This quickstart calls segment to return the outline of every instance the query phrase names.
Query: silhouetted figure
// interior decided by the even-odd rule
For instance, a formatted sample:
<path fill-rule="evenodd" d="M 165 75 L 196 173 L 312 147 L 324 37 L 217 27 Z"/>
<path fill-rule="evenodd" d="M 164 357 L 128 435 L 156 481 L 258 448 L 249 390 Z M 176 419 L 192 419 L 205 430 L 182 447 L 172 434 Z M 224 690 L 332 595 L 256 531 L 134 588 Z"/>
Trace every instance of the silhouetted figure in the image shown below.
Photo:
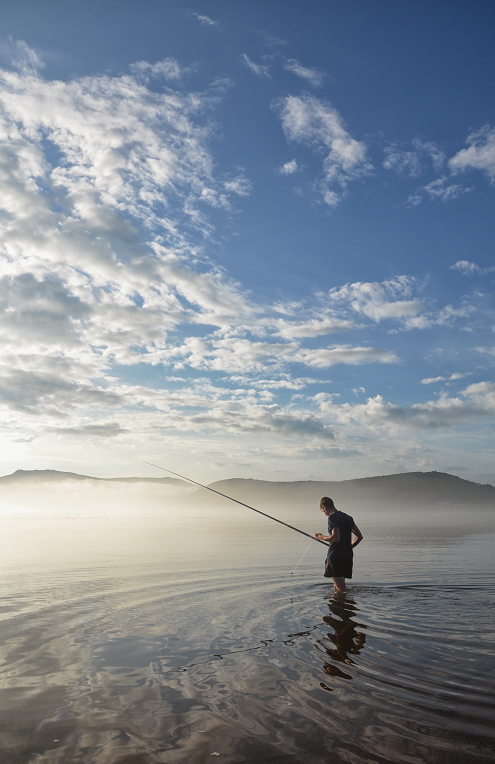
<path fill-rule="evenodd" d="M 328 518 L 328 536 L 316 532 L 313 537 L 322 541 L 330 542 L 326 560 L 324 577 L 333 577 L 334 587 L 337 592 L 346 592 L 346 578 L 352 578 L 353 558 L 353 548 L 363 540 L 363 536 L 352 517 L 337 510 L 332 499 L 328 497 L 323 497 L 320 502 L 320 509 Z"/>

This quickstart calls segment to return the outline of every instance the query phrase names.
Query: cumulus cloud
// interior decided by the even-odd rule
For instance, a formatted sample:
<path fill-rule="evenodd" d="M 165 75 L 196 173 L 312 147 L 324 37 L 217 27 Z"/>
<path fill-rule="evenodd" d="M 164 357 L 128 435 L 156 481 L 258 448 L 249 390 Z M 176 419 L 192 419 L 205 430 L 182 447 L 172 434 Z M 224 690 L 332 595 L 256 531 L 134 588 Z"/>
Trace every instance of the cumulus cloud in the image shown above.
<path fill-rule="evenodd" d="M 319 440 L 334 440 L 335 436 L 331 427 L 312 412 L 302 411 L 292 412 L 284 411 L 279 405 L 271 402 L 271 396 L 267 396 L 263 389 L 257 392 L 251 389 L 236 390 L 237 395 L 232 395 L 231 391 L 208 385 L 197 390 L 188 402 L 191 411 L 183 409 L 179 415 L 175 406 L 169 410 L 161 420 L 155 416 L 142 419 L 147 430 L 171 429 L 180 425 L 182 431 L 250 434 L 263 433 L 269 435 L 283 434 Z"/>
<path fill-rule="evenodd" d="M 300 62 L 292 58 L 284 60 L 283 67 L 288 71 L 289 71 L 308 82 L 313 86 L 318 87 L 322 85 L 325 78 L 324 73 L 318 69 L 303 66 Z"/>
<path fill-rule="evenodd" d="M 297 161 L 294 159 L 284 164 L 279 168 L 278 168 L 277 172 L 282 175 L 291 175 L 295 173 L 300 169 Z"/>
<path fill-rule="evenodd" d="M 323 370 L 340 365 L 393 364 L 400 359 L 387 347 L 372 347 L 364 340 L 326 344 L 326 335 L 361 330 L 364 323 L 392 320 L 405 326 L 432 320 L 420 296 L 417 282 L 405 276 L 381 283 L 355 283 L 332 289 L 327 300 L 321 295 L 307 304 L 260 305 L 204 253 L 215 239 L 212 220 L 231 213 L 252 188 L 239 166 L 220 174 L 209 149 L 215 130 L 210 117 L 224 86 L 218 83 L 200 93 L 183 89 L 184 69 L 171 58 L 155 63 L 137 62 L 126 75 L 81 77 L 65 83 L 42 78 L 41 67 L 27 66 L 0 72 L 0 348 L 0 402 L 3 426 L 13 432 L 14 441 L 27 443 L 37 437 L 116 440 L 126 448 L 164 443 L 161 439 L 189 432 L 192 442 L 203 433 L 290 435 L 297 441 L 335 442 L 335 396 L 328 394 L 325 411 L 305 410 L 303 391 L 310 385 L 330 385 Z M 342 198 L 349 182 L 369 171 L 364 146 L 349 135 L 338 113 L 331 106 L 308 96 L 284 99 L 279 108 L 287 136 L 325 153 L 320 192 Z M 464 403 L 484 395 L 480 388 L 465 394 Z M 173 367 L 186 370 L 180 379 L 167 377 Z M 300 167 L 295 159 L 285 165 L 287 175 Z M 339 444 L 331 447 L 343 455 L 354 451 Z M 456 309 L 443 309 L 443 320 L 449 321 Z"/>
<path fill-rule="evenodd" d="M 343 287 L 330 289 L 329 298 L 334 305 L 347 304 L 353 311 L 364 315 L 376 322 L 388 319 L 410 320 L 415 317 L 425 309 L 425 305 L 423 301 L 417 298 L 409 299 L 396 299 L 398 298 L 411 297 L 414 290 L 417 286 L 417 282 L 414 278 L 406 276 L 399 276 L 394 279 L 382 282 L 358 282 L 344 285 Z"/>
<path fill-rule="evenodd" d="M 175 361 L 176 368 L 183 368 L 185 363 L 193 368 L 232 372 L 236 373 L 245 370 L 260 372 L 267 367 L 281 369 L 291 364 L 301 364 L 315 368 L 328 368 L 337 364 L 357 365 L 370 362 L 381 363 L 393 363 L 398 361 L 397 356 L 391 351 L 369 347 L 345 345 L 336 345 L 323 348 L 305 348 L 294 342 L 284 343 L 253 341 L 242 338 L 233 338 L 209 339 L 194 337 L 186 339 L 179 347 L 168 351 L 169 361 Z"/>
<path fill-rule="evenodd" d="M 381 282 L 357 282 L 330 289 L 327 306 L 332 316 L 338 315 L 340 319 L 346 318 L 352 320 L 352 315 L 357 314 L 376 324 L 386 321 L 394 322 L 395 326 L 391 331 L 425 330 L 435 325 L 450 327 L 461 319 L 470 317 L 475 312 L 475 307 L 467 298 L 463 299 L 460 306 L 447 305 L 438 307 L 423 298 L 421 294 L 423 287 L 415 277 L 403 275 Z M 367 324 L 362 321 L 353 328 L 362 329 Z"/>
<path fill-rule="evenodd" d="M 414 430 L 433 430 L 456 427 L 467 421 L 479 420 L 487 417 L 492 418 L 495 414 L 495 382 L 481 382 L 467 387 L 454 397 L 443 394 L 436 400 L 414 404 L 408 407 L 394 404 L 385 400 L 381 394 L 368 399 L 365 404 L 337 404 L 330 401 L 321 402 L 320 407 L 336 422 L 370 429 L 385 428 L 393 432 L 400 428 L 410 428 Z"/>
<path fill-rule="evenodd" d="M 102 385 L 96 386 L 88 381 L 76 382 L 55 373 L 21 369 L 12 369 L 1 366 L 0 371 L 0 401 L 5 407 L 14 411 L 26 413 L 47 414 L 58 419 L 65 417 L 72 410 L 89 406 L 112 407 L 123 403 L 123 399 L 117 392 L 105 389 Z"/>
<path fill-rule="evenodd" d="M 390 363 L 398 359 L 389 350 L 349 344 L 307 349 L 302 341 L 353 328 L 354 322 L 346 317 L 286 311 L 282 320 L 275 307 L 255 305 L 239 284 L 203 256 L 202 243 L 212 230 L 207 210 L 232 211 L 232 198 L 242 198 L 250 192 L 250 182 L 238 168 L 227 176 L 216 175 L 209 147 L 211 109 L 220 96 L 217 86 L 202 93 L 185 93 L 180 86 L 183 70 L 170 58 L 156 64 L 138 62 L 127 75 L 84 77 L 65 82 L 47 80 L 31 71 L 0 71 L 0 206 L 0 307 L 4 313 L 1 326 L 0 402 L 4 424 L 20 443 L 42 435 L 75 439 L 116 439 L 126 445 L 161 437 L 165 433 L 238 432 L 291 433 L 298 438 L 334 440 L 333 428 L 310 412 L 283 410 L 272 401 L 279 390 L 293 395 L 315 380 L 289 375 L 294 365 L 323 370 L 337 364 Z M 172 390 L 126 382 L 126 367 L 149 368 L 160 365 L 233 374 L 232 381 L 224 385 L 171 381 Z M 234 375 L 257 374 L 263 380 L 247 387 L 236 384 Z M 155 90 L 150 83 L 158 77 L 178 85 Z"/>
<path fill-rule="evenodd" d="M 0 98 L 5 120 L 0 125 L 0 186 L 4 216 L 2 223 L 2 270 L 20 314 L 9 322 L 29 323 L 36 305 L 40 306 L 36 332 L 52 317 L 60 320 L 60 328 L 74 329 L 76 318 L 90 322 L 95 311 L 105 316 L 97 331 L 122 334 L 126 324 L 139 323 L 139 314 L 154 328 L 145 340 L 156 341 L 156 327 L 160 333 L 192 315 L 190 308 L 179 296 L 189 293 L 210 312 L 213 292 L 223 290 L 220 272 L 205 272 L 198 287 L 199 275 L 185 264 L 192 250 L 178 226 L 183 219 L 203 233 L 205 228 L 200 206 L 230 207 L 229 196 L 249 194 L 249 182 L 241 176 L 226 180 L 214 178 L 207 145 L 208 129 L 196 119 L 202 108 L 201 97 L 169 91 L 157 94 L 135 76 L 85 78 L 68 83 L 44 81 L 33 76 L 2 72 L 3 87 Z M 53 148 L 62 158 L 56 165 L 52 163 Z M 146 325 L 143 319 L 135 340 Z M 228 293 L 236 288 L 225 284 Z"/>
<path fill-rule="evenodd" d="M 167 355 L 168 335 L 188 326 L 194 332 L 199 324 L 228 327 L 235 321 L 248 321 L 256 311 L 237 284 L 203 258 L 199 241 L 210 233 L 207 208 L 232 209 L 231 198 L 248 195 L 251 184 L 241 173 L 216 178 L 208 145 L 210 111 L 219 94 L 218 87 L 201 94 L 161 88 L 158 93 L 148 85 L 151 77 L 179 81 L 181 70 L 177 62 L 169 59 L 153 64 L 138 62 L 127 75 L 83 77 L 67 82 L 45 80 L 29 66 L 0 71 L 0 292 L 2 365 L 0 399 L 11 417 L 35 417 L 47 431 L 60 431 L 62 424 L 49 423 L 84 408 L 101 412 L 115 405 L 138 405 L 128 389 L 122 393 L 108 374 L 113 364 L 159 364 Z M 79 431 L 64 424 L 64 431 Z M 95 436 L 108 430 L 94 429 Z"/>
<path fill-rule="evenodd" d="M 337 206 L 341 201 L 350 182 L 369 174 L 372 169 L 367 157 L 365 144 L 353 138 L 345 128 L 342 118 L 338 112 L 332 105 L 309 94 L 298 96 L 288 96 L 275 101 L 274 107 L 280 116 L 285 134 L 289 140 L 309 145 L 318 153 L 325 152 L 321 179 L 317 182 L 317 187 L 325 203 L 332 207 Z"/>
<path fill-rule="evenodd" d="M 278 412 L 274 414 L 266 413 L 255 420 L 250 422 L 250 429 L 256 428 L 261 431 L 265 429 L 278 432 L 289 435 L 309 437 L 326 440 L 335 440 L 335 436 L 332 429 L 321 422 L 318 418 L 312 416 L 296 415 L 292 415 Z"/>
<path fill-rule="evenodd" d="M 467 140 L 468 147 L 460 151 L 453 157 L 449 161 L 449 166 L 452 172 L 456 173 L 471 169 L 477 169 L 485 173 L 491 182 L 495 182 L 495 128 L 485 124 L 483 128 L 470 134 Z"/>

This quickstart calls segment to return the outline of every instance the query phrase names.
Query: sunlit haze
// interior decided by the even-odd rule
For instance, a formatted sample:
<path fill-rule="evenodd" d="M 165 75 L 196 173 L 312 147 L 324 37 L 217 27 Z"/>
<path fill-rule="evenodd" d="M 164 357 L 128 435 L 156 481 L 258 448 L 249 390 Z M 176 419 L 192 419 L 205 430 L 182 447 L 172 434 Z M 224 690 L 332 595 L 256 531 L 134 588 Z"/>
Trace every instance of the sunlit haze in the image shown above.
<path fill-rule="evenodd" d="M 493 483 L 493 421 L 495 412 L 493 283 L 495 147 L 493 4 L 411 2 L 227 2 L 50 0 L 44 3 L 17 0 L 0 8 L 0 296 L 2 305 L 0 391 L 3 475 L 17 470 L 52 469 L 100 476 L 161 475 L 143 459 L 205 482 L 240 476 L 268 480 L 336 480 L 413 471 L 443 471 L 477 482 Z"/>

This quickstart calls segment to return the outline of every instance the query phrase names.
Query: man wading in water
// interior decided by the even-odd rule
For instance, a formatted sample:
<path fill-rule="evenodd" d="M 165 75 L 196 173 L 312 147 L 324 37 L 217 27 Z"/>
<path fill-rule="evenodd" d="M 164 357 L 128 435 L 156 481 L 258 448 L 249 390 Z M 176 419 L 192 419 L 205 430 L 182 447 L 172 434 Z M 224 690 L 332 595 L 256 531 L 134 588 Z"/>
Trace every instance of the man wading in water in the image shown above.
<path fill-rule="evenodd" d="M 362 541 L 363 536 L 351 516 L 337 510 L 332 499 L 324 496 L 320 502 L 320 509 L 328 518 L 328 536 L 320 533 L 315 533 L 314 538 L 321 541 L 330 542 L 326 560 L 324 577 L 333 577 L 335 591 L 346 592 L 346 578 L 352 578 L 353 556 L 353 548 Z"/>

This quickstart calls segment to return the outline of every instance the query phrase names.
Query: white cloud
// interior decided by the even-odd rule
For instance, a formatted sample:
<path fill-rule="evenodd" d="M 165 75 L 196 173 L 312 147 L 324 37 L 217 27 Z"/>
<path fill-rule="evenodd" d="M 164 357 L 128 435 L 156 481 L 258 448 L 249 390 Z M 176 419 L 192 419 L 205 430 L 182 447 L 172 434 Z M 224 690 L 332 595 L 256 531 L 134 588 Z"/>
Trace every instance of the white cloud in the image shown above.
<path fill-rule="evenodd" d="M 415 278 L 404 274 L 382 282 L 354 282 L 330 289 L 327 296 L 317 295 L 321 305 L 308 310 L 303 303 L 288 304 L 276 306 L 276 310 L 285 314 L 283 319 L 275 319 L 272 325 L 280 336 L 291 340 L 315 337 L 337 332 L 362 331 L 371 323 L 378 324 L 385 321 L 394 322 L 394 328 L 388 331 L 393 332 L 416 329 L 427 329 L 435 325 L 453 326 L 456 321 L 469 317 L 475 312 L 476 306 L 464 298 L 460 306 L 446 305 L 442 307 L 436 307 L 433 302 L 425 300 L 421 295 L 424 286 Z M 355 320 L 357 314 L 360 318 L 359 322 Z"/>
<path fill-rule="evenodd" d="M 257 64 L 250 59 L 247 55 L 243 53 L 241 58 L 246 65 L 252 72 L 258 76 L 264 76 L 269 78 L 270 76 L 269 71 L 269 67 L 261 64 Z"/>
<path fill-rule="evenodd" d="M 277 170 L 279 174 L 284 175 L 290 175 L 296 173 L 300 169 L 297 161 L 294 159 L 283 165 Z"/>
<path fill-rule="evenodd" d="M 458 184 L 451 183 L 449 177 L 443 176 L 417 189 L 414 193 L 410 195 L 406 201 L 406 205 L 413 207 L 419 205 L 426 199 L 435 200 L 439 200 L 445 203 L 457 198 L 460 196 L 473 190 L 471 187 L 465 187 Z"/>
<path fill-rule="evenodd" d="M 485 275 L 495 271 L 495 266 L 483 268 L 473 262 L 465 260 L 459 260 L 449 268 L 456 270 L 465 275 Z"/>
<path fill-rule="evenodd" d="M 43 414 L 60 420 L 71 410 L 88 406 L 114 407 L 123 403 L 122 397 L 116 392 L 94 384 L 89 381 L 77 382 L 53 372 L 47 372 L 30 370 L 14 369 L 1 365 L 0 370 L 0 403 L 13 411 L 28 413 Z"/>
<path fill-rule="evenodd" d="M 184 364 L 200 369 L 206 369 L 236 373 L 248 370 L 260 372 L 267 368 L 282 369 L 293 364 L 301 364 L 315 368 L 328 368 L 337 364 L 357 365 L 365 363 L 394 363 L 398 361 L 397 356 L 391 351 L 369 347 L 342 345 L 336 345 L 323 348 L 305 348 L 296 343 L 257 342 L 241 338 L 211 339 L 192 337 L 187 339 L 175 349 L 164 351 L 159 357 L 176 362 L 176 368 L 183 368 Z"/>
<path fill-rule="evenodd" d="M 456 198 L 460 195 L 468 192 L 473 189 L 463 187 L 457 184 L 450 184 L 447 177 L 441 177 L 423 187 L 424 192 L 432 198 L 440 199 L 441 201 L 446 202 Z"/>
<path fill-rule="evenodd" d="M 172 58 L 167 58 L 152 64 L 146 61 L 140 61 L 135 63 L 130 66 L 130 70 L 135 74 L 142 77 L 147 78 L 155 77 L 162 78 L 173 81 L 179 81 L 184 73 L 190 70 L 181 68 L 178 62 Z"/>
<path fill-rule="evenodd" d="M 424 301 L 417 299 L 396 299 L 400 297 L 410 297 L 417 286 L 417 282 L 414 278 L 406 276 L 399 276 L 392 280 L 381 282 L 359 282 L 348 284 L 342 287 L 330 289 L 329 300 L 336 305 L 346 304 L 354 311 L 364 315 L 377 322 L 387 319 L 405 319 L 410 320 L 415 317 L 425 309 Z"/>
<path fill-rule="evenodd" d="M 244 385 L 252 388 L 264 390 L 279 390 L 283 389 L 299 391 L 304 389 L 310 385 L 322 385 L 322 380 L 306 377 L 301 378 L 295 377 L 286 373 L 279 373 L 275 378 L 258 378 L 255 376 L 232 375 L 226 378 L 230 383 Z"/>
<path fill-rule="evenodd" d="M 481 129 L 470 134 L 467 140 L 468 148 L 462 150 L 449 160 L 449 167 L 453 173 L 461 172 L 468 169 L 477 169 L 486 173 L 491 182 L 495 182 L 495 128 L 487 125 Z"/>
<path fill-rule="evenodd" d="M 109 422 L 97 424 L 93 422 L 82 421 L 70 427 L 55 427 L 47 428 L 47 431 L 59 436 L 75 436 L 105 438 L 112 438 L 124 434 L 128 431 L 115 422 Z"/>
<path fill-rule="evenodd" d="M 313 416 L 293 415 L 280 412 L 271 413 L 266 412 L 249 421 L 244 420 L 239 429 L 247 429 L 261 431 L 274 431 L 283 434 L 298 437 L 309 437 L 326 440 L 335 440 L 335 436 L 331 428 L 323 424 L 321 420 Z"/>
<path fill-rule="evenodd" d="M 293 356 L 295 361 L 317 368 L 328 368 L 336 364 L 359 365 L 366 363 L 380 363 L 387 364 L 399 362 L 399 358 L 392 351 L 367 347 L 354 347 L 347 345 L 340 345 L 319 349 L 301 349 Z"/>
<path fill-rule="evenodd" d="M 412 177 L 417 177 L 427 170 L 432 165 L 437 172 L 441 169 L 445 162 L 445 153 L 434 143 L 416 138 L 412 142 L 410 149 L 403 149 L 396 143 L 392 143 L 385 147 L 384 151 L 386 155 L 383 165 L 385 169 L 394 171 L 399 175 L 403 174 Z"/>
<path fill-rule="evenodd" d="M 209 16 L 190 11 L 188 11 L 187 14 L 193 17 L 201 24 L 207 26 L 215 26 L 219 24 L 218 20 L 212 20 Z"/>
<path fill-rule="evenodd" d="M 352 391 L 355 395 L 361 394 L 365 394 L 366 392 L 365 388 L 361 386 L 362 387 L 357 388 L 353 388 Z"/>
<path fill-rule="evenodd" d="M 454 373 L 448 376 L 440 376 L 429 378 L 425 378 L 421 380 L 421 384 L 432 384 L 440 382 L 449 382 L 458 380 L 464 378 L 470 374 L 468 373 Z"/>
<path fill-rule="evenodd" d="M 437 400 L 414 404 L 408 407 L 396 405 L 386 401 L 381 394 L 369 399 L 363 404 L 336 404 L 327 400 L 323 406 L 324 410 L 334 422 L 368 429 L 384 428 L 388 431 L 395 432 L 406 427 L 416 430 L 434 430 L 442 428 L 453 428 L 466 422 L 495 416 L 495 382 L 482 382 L 469 386 L 460 392 L 459 397 L 440 396 Z"/>
<path fill-rule="evenodd" d="M 422 171 L 420 159 L 415 151 L 398 150 L 395 145 L 390 145 L 385 148 L 386 158 L 383 163 L 385 169 L 394 171 L 398 174 L 406 174 L 411 177 L 418 177 Z"/>
<path fill-rule="evenodd" d="M 357 282 L 333 288 L 329 292 L 329 301 L 327 308 L 332 315 L 338 315 L 340 319 L 356 313 L 376 323 L 384 321 L 393 321 L 399 326 L 391 331 L 424 330 L 436 325 L 452 327 L 457 320 L 471 316 L 476 307 L 464 299 L 459 307 L 448 305 L 438 308 L 416 294 L 422 289 L 419 281 L 413 277 L 402 275 L 383 282 Z M 354 328 L 363 328 L 363 323 L 357 324 Z"/>
<path fill-rule="evenodd" d="M 12 67 L 24 74 L 35 75 L 43 69 L 45 65 L 39 54 L 23 40 L 14 40 L 9 36 L 8 40 L 0 44 L 0 51 L 9 61 Z"/>
<path fill-rule="evenodd" d="M 349 183 L 370 173 L 371 166 L 367 158 L 365 144 L 353 138 L 344 127 L 341 116 L 333 106 L 308 94 L 300 96 L 288 96 L 275 101 L 274 106 L 280 115 L 284 131 L 289 140 L 308 144 L 318 152 L 325 151 L 326 155 L 323 162 L 322 177 L 317 185 L 322 198 L 329 206 L 333 207 L 339 204 Z"/>
<path fill-rule="evenodd" d="M 323 336 L 332 333 L 346 331 L 356 328 L 356 324 L 352 321 L 329 317 L 322 319 L 312 319 L 303 323 L 288 322 L 283 320 L 277 320 L 276 324 L 280 335 L 287 339 L 294 339 L 298 338 Z"/>
<path fill-rule="evenodd" d="M 124 405 L 133 398 L 127 389 L 124 401 L 111 378 L 102 384 L 112 364 L 158 363 L 165 355 L 169 332 L 177 332 L 181 326 L 213 325 L 227 327 L 238 321 L 248 322 L 256 309 L 249 304 L 240 287 L 202 258 L 201 249 L 182 233 L 185 225 L 201 234 L 208 231 L 203 211 L 210 205 L 230 210 L 230 197 L 249 194 L 250 182 L 240 174 L 227 179 L 215 177 L 209 147 L 208 113 L 219 89 L 192 94 L 169 90 L 156 92 L 148 87 L 147 76 L 179 77 L 180 70 L 170 58 L 156 64 L 138 63 L 129 75 L 78 78 L 70 82 L 53 82 L 27 71 L 0 71 L 0 208 L 0 306 L 3 312 L 0 335 L 4 368 L 2 394 L 5 408 L 17 416 L 30 414 L 52 430 L 69 426 L 50 423 L 53 417 L 66 418 L 74 408 L 112 405 L 117 399 Z"/>
<path fill-rule="evenodd" d="M 2 71 L 0 142 L 0 300 L 4 319 L 0 327 L 2 353 L 0 403 L 5 424 L 24 442 L 42 436 L 74 438 L 116 438 L 126 445 L 170 432 L 201 432 L 203 428 L 225 428 L 225 432 L 291 432 L 308 438 L 333 439 L 332 431 L 309 412 L 270 408 L 276 391 L 285 390 L 292 394 L 317 381 L 288 374 L 295 364 L 319 370 L 338 364 L 391 363 L 397 360 L 392 351 L 348 344 L 319 348 L 303 348 L 302 340 L 353 328 L 355 322 L 339 315 L 317 315 L 286 304 L 283 321 L 276 307 L 256 306 L 238 284 L 204 258 L 197 239 L 210 231 L 206 208 L 231 209 L 230 197 L 248 195 L 251 186 L 240 170 L 228 177 L 216 177 L 209 149 L 209 112 L 219 90 L 191 94 L 169 88 L 157 92 L 149 87 L 148 78 L 158 76 L 179 81 L 181 68 L 169 59 L 157 64 L 138 63 L 129 75 L 79 78 L 69 82 L 53 82 L 29 73 Z M 177 392 L 124 383 L 113 374 L 114 365 L 144 367 L 162 364 L 242 375 L 255 372 L 265 380 L 247 388 L 203 386 L 191 389 L 191 381 L 176 382 Z"/>
<path fill-rule="evenodd" d="M 419 188 L 406 199 L 405 206 L 415 207 L 427 200 L 438 200 L 445 203 L 453 200 L 466 193 L 473 191 L 473 187 L 468 187 L 452 182 L 452 176 L 468 169 L 479 169 L 487 174 L 491 182 L 495 182 L 495 128 L 487 125 L 480 130 L 472 133 L 467 138 L 468 148 L 461 150 L 446 163 L 451 175 L 445 174 L 446 154 L 434 143 L 415 139 L 407 149 L 395 142 L 385 147 L 384 151 L 386 155 L 383 165 L 387 170 L 392 170 L 399 174 L 415 177 L 422 175 L 432 166 L 438 172 L 444 169 L 444 174 Z"/>
<path fill-rule="evenodd" d="M 398 356 L 386 347 L 370 347 L 366 341 L 326 344 L 321 338 L 333 333 L 360 330 L 367 324 L 391 320 L 405 327 L 450 321 L 464 310 L 450 307 L 428 313 L 417 282 L 406 275 L 389 281 L 349 284 L 305 301 L 262 306 L 204 254 L 204 240 L 213 252 L 212 209 L 216 219 L 249 193 L 252 185 L 238 166 L 219 174 L 210 151 L 211 111 L 221 94 L 221 84 L 201 93 L 186 93 L 181 85 L 184 69 L 170 58 L 158 63 L 138 62 L 127 75 L 74 78 L 71 82 L 51 81 L 29 67 L 0 72 L 0 301 L 0 387 L 1 425 L 18 444 L 51 437 L 50 443 L 72 440 L 119 442 L 128 453 L 173 444 L 188 433 L 187 447 L 208 453 L 211 433 L 243 436 L 259 446 L 260 435 L 282 439 L 299 455 L 303 438 L 331 456 L 357 453 L 353 443 L 333 444 L 347 418 L 391 423 L 398 414 L 393 404 L 382 403 L 387 417 L 371 420 L 369 412 L 336 404 L 337 394 L 326 392 L 306 409 L 306 387 L 329 389 L 326 368 L 398 363 Z M 334 108 L 309 96 L 283 100 L 281 112 L 287 135 L 326 154 L 319 191 L 328 199 L 340 200 L 351 180 L 369 172 L 364 144 L 352 139 Z M 458 395 L 462 405 L 483 406 L 489 392 L 479 387 Z M 176 379 L 166 378 L 172 366 L 195 370 Z M 362 392 L 357 368 L 351 368 L 353 391 Z M 285 165 L 287 174 L 300 168 L 296 158 Z M 150 84 L 153 77 L 165 79 L 158 89 Z M 405 418 L 420 423 L 419 412 Z"/>
<path fill-rule="evenodd" d="M 324 73 L 318 69 L 306 67 L 296 60 L 291 58 L 284 61 L 283 65 L 286 70 L 305 80 L 315 87 L 318 87 L 322 85 L 325 78 Z"/>
<path fill-rule="evenodd" d="M 225 182 L 224 186 L 227 192 L 236 194 L 237 196 L 244 197 L 249 196 L 252 190 L 252 185 L 250 181 L 245 177 L 242 174 L 230 180 Z"/>

